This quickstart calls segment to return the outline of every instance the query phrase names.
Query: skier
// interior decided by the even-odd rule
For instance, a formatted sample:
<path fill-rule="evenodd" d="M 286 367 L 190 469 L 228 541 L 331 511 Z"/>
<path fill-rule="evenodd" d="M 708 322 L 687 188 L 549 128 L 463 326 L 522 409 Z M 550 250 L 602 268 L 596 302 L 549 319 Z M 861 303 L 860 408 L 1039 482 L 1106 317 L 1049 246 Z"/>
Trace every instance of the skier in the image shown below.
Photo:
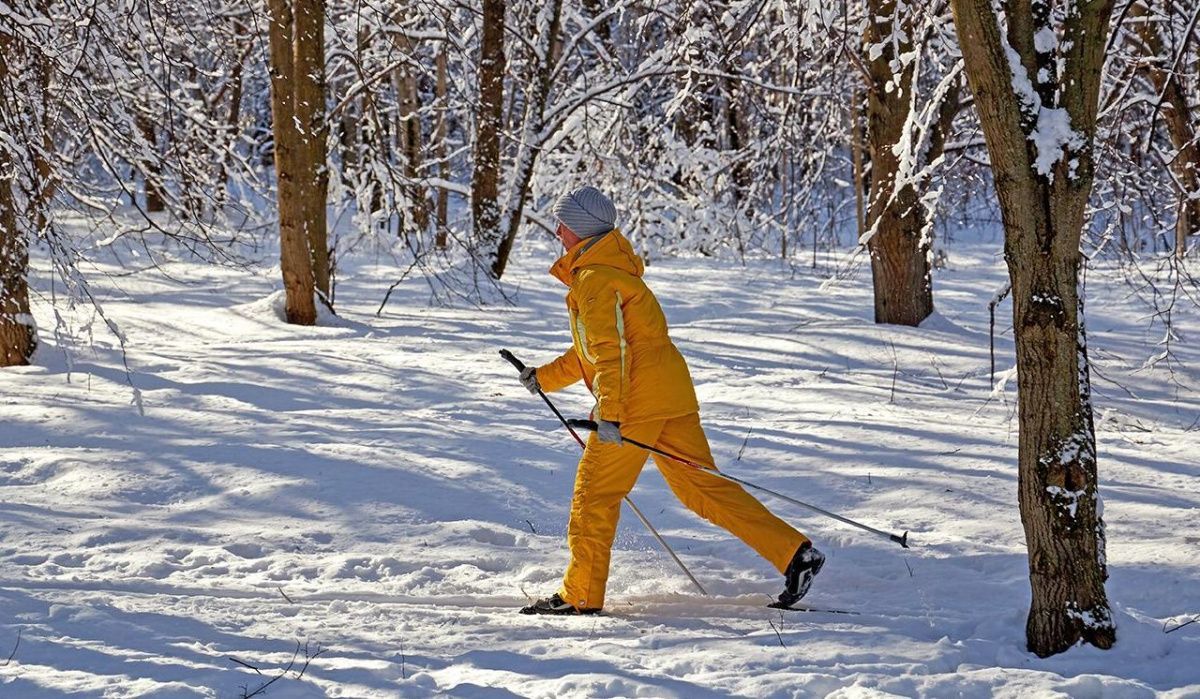
<path fill-rule="evenodd" d="M 549 364 L 524 369 L 520 381 L 532 393 L 557 391 L 583 379 L 597 400 L 592 417 L 598 422 L 578 464 L 567 534 L 570 560 L 559 592 L 521 609 L 524 614 L 594 614 L 602 609 L 621 500 L 631 491 L 648 456 L 644 450 L 621 442 L 623 436 L 706 465 L 714 464 L 699 418 L 698 405 L 687 365 L 669 337 L 665 317 L 655 297 L 642 280 L 643 262 L 615 225 L 616 211 L 610 199 L 594 187 L 582 187 L 562 195 L 554 205 L 558 237 L 566 250 L 549 272 L 569 287 L 566 297 L 573 345 Z M 789 607 L 805 595 L 825 558 L 802 534 L 767 510 L 761 503 L 736 484 L 655 455 L 655 461 L 672 491 L 689 509 L 737 536 L 785 575 L 785 587 L 776 604 Z"/>

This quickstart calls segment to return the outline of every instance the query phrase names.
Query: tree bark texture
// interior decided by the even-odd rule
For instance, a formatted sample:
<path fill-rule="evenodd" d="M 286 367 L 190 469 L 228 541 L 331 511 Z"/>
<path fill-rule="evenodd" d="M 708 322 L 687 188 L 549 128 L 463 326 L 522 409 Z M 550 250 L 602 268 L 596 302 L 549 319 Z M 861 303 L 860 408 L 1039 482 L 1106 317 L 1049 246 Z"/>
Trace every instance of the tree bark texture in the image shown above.
<path fill-rule="evenodd" d="M 0 367 L 28 364 L 36 347 L 36 333 L 30 311 L 28 287 L 28 246 L 27 232 L 20 227 L 17 199 L 14 192 L 15 183 L 15 168 L 8 151 L 0 146 Z M 13 41 L 11 36 L 0 34 L 0 125 L 16 123 L 18 107 L 4 86 L 10 85 L 9 66 Z"/>
<path fill-rule="evenodd" d="M 12 170 L 7 152 L 0 148 L 0 367 L 28 364 L 36 347 L 36 334 L 30 311 L 27 276 L 28 270 L 28 251 L 26 233 L 19 227 L 14 195 L 12 178 L 4 175 Z"/>
<path fill-rule="evenodd" d="M 498 277 L 495 268 L 499 259 L 497 254 L 502 236 L 499 191 L 501 131 L 504 105 L 503 86 L 505 67 L 504 42 L 505 0 L 483 0 L 481 50 L 478 71 L 478 87 L 479 99 L 476 114 L 476 135 L 471 190 L 474 241 L 477 247 L 492 256 L 492 274 Z"/>
<path fill-rule="evenodd" d="M 330 296 L 330 271 L 327 228 L 328 171 L 326 160 L 328 130 L 325 106 L 324 0 L 292 0 L 294 31 L 293 45 L 294 61 L 293 85 L 296 121 L 298 125 L 297 174 L 302 211 L 301 224 L 308 242 L 314 284 L 328 304 Z"/>
<path fill-rule="evenodd" d="M 1047 10 L 1036 13 L 1027 0 L 1008 3 L 1008 37 L 1003 36 L 991 0 L 951 0 L 955 24 L 991 161 L 1005 229 L 1005 256 L 1011 277 L 1019 395 L 1018 500 L 1027 543 L 1032 597 L 1026 628 L 1027 648 L 1043 658 L 1082 642 L 1109 649 L 1117 638 L 1106 594 L 1105 532 L 1100 506 L 1086 339 L 1079 286 L 1080 238 L 1093 178 L 1093 145 L 1101 63 L 1112 10 L 1111 0 L 1070 3 L 1057 43 L 1033 42 L 1037 31 L 1053 30 Z M 1056 159 L 1049 163 L 1040 143 L 1030 138 L 1039 120 L 1055 109 L 1063 110 L 1077 138 L 1057 146 Z M 1032 89 L 1018 96 L 1012 71 L 1028 76 Z M 1017 67 L 1010 70 L 1009 51 L 1017 56 Z"/>
<path fill-rule="evenodd" d="M 898 54 L 912 52 L 913 14 L 916 10 L 905 5 L 898 7 L 896 0 L 868 0 L 869 15 L 863 45 L 883 48 L 866 56 L 871 81 L 867 93 L 867 136 L 872 172 L 866 228 L 873 232 L 868 242 L 872 267 L 876 323 L 917 326 L 934 311 L 930 257 L 931 241 L 926 233 L 926 211 L 912 182 L 897 184 L 899 159 L 894 149 L 904 134 L 911 109 L 914 85 L 914 62 L 904 64 L 899 74 L 894 74 L 892 66 L 899 60 Z M 903 38 L 894 42 L 888 39 L 894 35 Z"/>
<path fill-rule="evenodd" d="M 281 246 L 281 267 L 286 299 L 286 321 L 293 324 L 314 325 L 316 318 L 314 295 L 315 283 L 310 251 L 310 244 L 304 219 L 308 212 L 302 199 L 306 192 L 304 177 L 299 161 L 303 156 L 296 111 L 293 5 L 289 0 L 269 0 L 269 50 L 272 116 L 274 140 L 274 161 L 277 179 L 277 192 Z"/>

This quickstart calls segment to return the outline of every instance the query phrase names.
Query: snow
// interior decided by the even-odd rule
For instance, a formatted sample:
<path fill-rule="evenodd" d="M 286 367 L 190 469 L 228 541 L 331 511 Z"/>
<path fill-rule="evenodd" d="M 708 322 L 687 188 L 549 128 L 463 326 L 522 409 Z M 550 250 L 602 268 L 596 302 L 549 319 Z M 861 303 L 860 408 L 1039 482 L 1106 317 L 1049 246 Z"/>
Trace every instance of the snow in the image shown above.
<path fill-rule="evenodd" d="M 1033 166 L 1036 172 L 1052 181 L 1054 177 L 1053 168 L 1068 150 L 1078 151 L 1087 143 L 1082 134 L 1072 128 L 1069 114 L 1065 108 L 1046 106 L 1036 92 L 1018 53 L 1005 42 L 1005 51 L 1010 70 L 1014 92 L 1020 103 L 1022 111 L 1034 124 L 1028 138 L 1035 144 L 1036 156 Z M 1052 49 L 1057 41 L 1052 29 L 1044 28 L 1034 36 L 1038 51 L 1042 51 L 1042 45 Z M 1074 178 L 1077 168 L 1077 162 L 1073 160 L 1068 174 Z M 1046 82 L 1048 78 L 1038 75 L 1041 81 Z"/>
<path fill-rule="evenodd" d="M 1034 44 L 1035 50 L 1039 53 L 1052 53 L 1058 46 L 1058 40 L 1057 35 L 1053 27 L 1049 26 L 1043 26 L 1034 34 Z"/>
<path fill-rule="evenodd" d="M 1037 123 L 1029 138 L 1034 142 L 1037 153 L 1034 165 L 1035 171 L 1053 181 L 1053 168 L 1063 156 L 1066 149 L 1077 151 L 1085 145 L 1085 138 L 1071 127 L 1069 114 L 1065 108 L 1048 108 L 1044 106 L 1039 109 Z"/>
<path fill-rule="evenodd" d="M 1035 114 L 1041 103 L 1040 99 L 1029 79 L 1028 73 L 1020 58 L 1019 54 L 1006 42 L 1004 46 L 1006 57 L 1010 70 L 1014 91 L 1022 107 L 1023 112 L 1030 114 Z"/>
<path fill-rule="evenodd" d="M 1058 486 L 1047 486 L 1046 490 L 1051 496 L 1068 514 L 1071 519 L 1075 518 L 1077 511 L 1079 499 L 1087 494 L 1085 490 L 1070 491 Z"/>
<path fill-rule="evenodd" d="M 777 501 L 768 504 L 811 536 L 829 560 L 806 602 L 861 614 L 780 613 L 762 606 L 780 588 L 779 576 L 737 541 L 686 512 L 649 465 L 632 496 L 713 596 L 701 599 L 633 516 L 624 515 L 614 552 L 608 614 L 593 618 L 536 619 L 515 613 L 528 597 L 552 593 L 566 561 L 564 537 L 577 448 L 541 403 L 527 394 L 496 350 L 506 347 L 528 363 L 549 360 L 568 342 L 561 284 L 545 275 L 553 251 L 526 241 L 515 252 L 509 285 L 515 306 L 429 308 L 424 281 L 400 285 L 380 318 L 373 315 L 397 269 L 363 263 L 339 270 L 339 317 L 306 329 L 280 321 L 276 273 L 177 263 L 93 283 L 106 311 L 127 335 L 129 363 L 146 412 L 137 414 L 116 343 L 99 328 L 90 346 L 81 307 L 59 338 L 45 331 L 34 366 L 0 372 L 0 665 L 0 696 L 231 697 L 260 686 L 296 657 L 315 654 L 301 678 L 295 669 L 264 691 L 267 697 L 628 696 L 1196 696 L 1200 691 L 1200 624 L 1181 625 L 1200 614 L 1198 403 L 1200 349 L 1179 344 L 1175 375 L 1140 366 L 1155 333 L 1111 270 L 1089 272 L 1089 342 L 1096 365 L 1097 444 L 1118 645 L 1109 652 L 1083 647 L 1042 661 L 1024 650 L 1023 637 L 1029 598 L 1026 556 L 1016 502 L 1016 381 L 989 384 L 987 303 L 1005 276 L 998 249 L 956 243 L 934 283 L 939 312 L 919 329 L 873 325 L 869 270 L 831 285 L 804 269 L 751 260 L 746 267 L 711 259 L 656 260 L 647 272 L 692 369 L 717 463 L 728 472 L 885 530 L 910 530 L 910 551 Z M 997 314 L 997 355 L 1009 365 L 1013 352 L 1007 302 Z M 583 388 L 553 396 L 567 416 L 583 417 L 591 401 Z M 41 328 L 57 327 L 44 290 L 33 308 Z M 1180 336 L 1196 335 L 1196 313 L 1176 312 Z"/>

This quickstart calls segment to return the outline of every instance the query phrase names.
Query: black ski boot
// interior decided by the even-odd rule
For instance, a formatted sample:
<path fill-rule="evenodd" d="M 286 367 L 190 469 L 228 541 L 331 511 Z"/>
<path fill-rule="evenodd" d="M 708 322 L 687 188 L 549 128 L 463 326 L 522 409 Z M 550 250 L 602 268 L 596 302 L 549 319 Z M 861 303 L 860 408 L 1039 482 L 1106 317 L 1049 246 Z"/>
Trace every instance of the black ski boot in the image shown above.
<path fill-rule="evenodd" d="M 521 609 L 521 614 L 556 615 L 571 615 L 575 614 L 588 615 L 598 614 L 601 610 L 600 608 L 577 608 L 561 599 L 560 594 L 556 593 L 548 598 L 541 599 Z"/>
<path fill-rule="evenodd" d="M 815 577 L 820 571 L 825 561 L 825 556 L 806 541 L 799 548 L 794 555 L 785 573 L 785 590 L 778 596 L 777 601 L 769 606 L 777 608 L 789 608 L 805 596 L 809 589 Z"/>

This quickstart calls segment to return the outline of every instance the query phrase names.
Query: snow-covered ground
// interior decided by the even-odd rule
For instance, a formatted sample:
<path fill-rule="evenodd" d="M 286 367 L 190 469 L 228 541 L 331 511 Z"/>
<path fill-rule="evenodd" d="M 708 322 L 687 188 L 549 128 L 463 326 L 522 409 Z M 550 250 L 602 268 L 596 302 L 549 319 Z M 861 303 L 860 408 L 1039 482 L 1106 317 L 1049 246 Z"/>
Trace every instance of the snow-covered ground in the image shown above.
<path fill-rule="evenodd" d="M 240 696 L 275 678 L 297 653 L 293 669 L 263 693 L 279 697 L 734 696 L 1200 696 L 1200 622 L 1179 627 L 1200 614 L 1200 354 L 1198 313 L 1176 314 L 1182 337 L 1175 371 L 1139 369 L 1159 334 L 1114 275 L 1091 274 L 1089 290 L 1101 473 L 1119 644 L 1109 653 L 1082 647 L 1044 661 L 1023 650 L 1028 574 L 1016 504 L 1015 379 L 996 392 L 989 382 L 987 302 L 1005 277 L 995 244 L 956 248 L 936 280 L 938 314 L 921 329 L 874 326 L 867 268 L 837 284 L 772 262 L 657 261 L 647 270 L 698 385 L 704 421 L 722 469 L 881 528 L 911 531 L 911 551 L 780 502 L 766 502 L 812 537 L 829 559 L 807 602 L 861 614 L 779 613 L 762 606 L 781 586 L 777 575 L 742 544 L 683 510 L 650 464 L 632 495 L 713 596 L 701 598 L 627 511 L 615 546 L 607 614 L 590 618 L 538 618 L 515 613 L 528 598 L 552 593 L 567 559 L 564 538 L 576 447 L 542 404 L 523 390 L 496 351 L 505 346 L 530 363 L 548 360 L 568 342 L 559 284 L 544 274 L 552 252 L 533 244 L 518 252 L 510 278 L 519 289 L 514 306 L 430 308 L 422 281 L 402 284 L 380 318 L 373 315 L 396 269 L 365 266 L 343 274 L 337 297 L 344 322 L 317 328 L 287 327 L 271 310 L 276 275 L 181 263 L 97 282 L 106 309 L 129 337 L 128 361 L 145 410 L 139 416 L 114 339 L 95 326 L 95 344 L 62 352 L 47 303 L 36 307 L 43 340 L 36 366 L 0 372 L 0 696 Z M 1008 303 L 998 315 L 997 376 L 1013 365 Z M 578 386 L 555 397 L 566 413 L 583 418 L 590 402 Z"/>

